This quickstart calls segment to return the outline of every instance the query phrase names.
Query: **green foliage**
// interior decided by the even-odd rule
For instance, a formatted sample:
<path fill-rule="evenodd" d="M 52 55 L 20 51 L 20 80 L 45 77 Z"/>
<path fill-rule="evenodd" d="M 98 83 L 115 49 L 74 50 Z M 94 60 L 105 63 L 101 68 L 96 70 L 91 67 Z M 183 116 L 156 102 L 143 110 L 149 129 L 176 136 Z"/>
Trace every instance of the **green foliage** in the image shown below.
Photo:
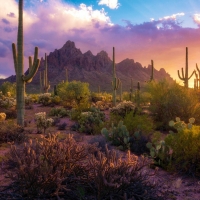
<path fill-rule="evenodd" d="M 172 118 L 173 120 L 176 116 L 180 116 L 183 120 L 187 120 L 189 118 L 193 116 L 197 119 L 200 117 L 200 107 L 198 97 L 194 90 L 187 89 L 175 83 L 170 83 L 165 80 L 163 80 L 158 82 L 154 81 L 148 83 L 148 90 L 151 95 L 150 108 L 149 106 L 150 111 L 154 114 L 154 119 L 155 121 L 160 123 L 160 127 L 156 128 L 169 129 L 168 123 Z"/>
<path fill-rule="evenodd" d="M 11 97 L 15 97 L 16 95 L 16 83 L 12 83 L 7 81 L 3 83 L 0 87 L 0 91 L 2 91 L 2 94 L 6 96 L 7 96 L 8 91 L 9 92 L 11 96 Z"/>
<path fill-rule="evenodd" d="M 52 95 L 51 102 L 54 104 L 59 105 L 61 102 L 61 98 L 59 96 L 55 95 L 53 97 Z"/>
<path fill-rule="evenodd" d="M 103 128 L 101 131 L 102 135 L 104 135 L 108 141 L 111 141 L 113 145 L 118 146 L 118 148 L 122 150 L 129 149 L 130 147 L 130 138 L 129 133 L 126 127 L 123 123 L 123 121 L 120 121 L 116 128 L 113 124 L 110 130 Z"/>
<path fill-rule="evenodd" d="M 24 141 L 26 138 L 26 136 L 24 132 L 24 129 L 16 124 L 13 120 L 8 120 L 4 121 L 0 121 L 0 143 L 4 143 L 11 142 L 20 143 L 24 142 Z"/>
<path fill-rule="evenodd" d="M 91 109 L 87 112 L 82 112 L 80 115 L 79 120 L 78 118 L 78 123 L 80 127 L 78 130 L 81 132 L 87 133 L 90 134 L 96 134 L 100 133 L 101 130 L 103 126 L 105 119 L 105 114 L 98 109 L 96 108 L 89 108 Z"/>
<path fill-rule="evenodd" d="M 174 170 L 176 170 L 193 175 L 197 175 L 200 176 L 200 150 L 199 152 L 200 146 L 200 126 L 197 126 L 193 125 L 194 121 L 194 117 L 189 119 L 189 123 L 185 123 L 185 122 L 180 120 L 180 118 L 177 118 L 175 122 L 174 121 L 170 121 L 170 126 L 171 126 L 176 129 L 177 133 L 175 133 L 171 131 L 170 133 L 165 139 L 166 144 L 172 147 L 173 151 L 173 161 L 172 166 Z"/>
<path fill-rule="evenodd" d="M 49 114 L 50 116 L 54 116 L 61 117 L 68 116 L 67 110 L 66 109 L 61 107 L 56 107 L 58 108 L 53 108 L 51 109 Z"/>
<path fill-rule="evenodd" d="M 102 93 L 98 93 L 92 92 L 91 95 L 91 101 L 95 103 L 98 101 L 102 101 L 108 103 L 112 101 L 112 95 L 108 93 L 104 92 Z"/>
<path fill-rule="evenodd" d="M 127 128 L 132 137 L 135 132 L 139 132 L 146 136 L 150 134 L 152 131 L 154 127 L 153 121 L 152 120 L 149 116 L 145 115 L 134 115 L 133 110 L 124 117 L 124 124 Z"/>
<path fill-rule="evenodd" d="M 74 81 L 70 82 L 66 82 L 58 84 L 57 89 L 58 96 L 64 101 L 69 102 L 70 105 L 72 105 L 72 107 L 77 108 L 81 110 L 85 109 L 89 107 L 90 107 L 89 100 L 90 92 L 89 88 L 89 84 L 87 83 L 82 82 L 78 81 Z"/>

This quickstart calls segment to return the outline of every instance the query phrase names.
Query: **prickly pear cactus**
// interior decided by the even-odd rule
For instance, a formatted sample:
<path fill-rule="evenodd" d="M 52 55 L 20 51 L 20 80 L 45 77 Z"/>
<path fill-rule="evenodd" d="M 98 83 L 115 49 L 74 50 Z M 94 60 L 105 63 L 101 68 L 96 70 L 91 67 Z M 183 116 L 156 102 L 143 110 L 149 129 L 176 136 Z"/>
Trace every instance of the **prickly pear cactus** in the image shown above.
<path fill-rule="evenodd" d="M 111 141 L 113 145 L 118 146 L 119 149 L 121 150 L 130 149 L 130 138 L 129 133 L 126 127 L 123 123 L 123 121 L 120 121 L 116 128 L 112 123 L 112 126 L 110 130 L 108 130 L 105 128 L 104 127 L 101 131 L 102 135 L 104 135 L 108 141 Z"/>

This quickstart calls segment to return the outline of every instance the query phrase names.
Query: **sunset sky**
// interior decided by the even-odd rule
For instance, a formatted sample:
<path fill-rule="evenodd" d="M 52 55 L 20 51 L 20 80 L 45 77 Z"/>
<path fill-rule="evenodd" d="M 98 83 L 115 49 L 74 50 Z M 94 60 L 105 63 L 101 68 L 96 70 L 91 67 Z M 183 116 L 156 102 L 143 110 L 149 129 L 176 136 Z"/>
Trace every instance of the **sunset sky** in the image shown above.
<path fill-rule="evenodd" d="M 110 58 L 112 58 L 112 47 L 114 46 L 116 50 L 116 62 L 119 62 L 126 58 L 132 58 L 136 62 L 140 62 L 143 66 L 147 66 L 151 63 L 151 59 L 154 60 L 154 64 L 156 69 L 164 68 L 171 76 L 179 82 L 181 82 L 177 75 L 177 70 L 185 66 L 185 48 L 188 47 L 189 57 L 189 76 L 195 68 L 196 63 L 200 64 L 200 0 L 25 0 L 24 11 L 24 42 L 25 70 L 28 66 L 28 56 L 33 55 L 35 46 L 39 46 L 39 57 L 44 57 L 45 52 L 48 54 L 56 49 L 60 49 L 64 44 L 68 40 L 74 41 L 77 48 L 79 48 L 83 53 L 90 49 L 94 55 L 103 50 L 107 51 Z M 0 0 L 0 78 L 7 77 L 15 74 L 13 62 L 11 44 L 17 40 L 18 10 L 18 0 Z M 193 86 L 193 77 L 189 85 Z"/>

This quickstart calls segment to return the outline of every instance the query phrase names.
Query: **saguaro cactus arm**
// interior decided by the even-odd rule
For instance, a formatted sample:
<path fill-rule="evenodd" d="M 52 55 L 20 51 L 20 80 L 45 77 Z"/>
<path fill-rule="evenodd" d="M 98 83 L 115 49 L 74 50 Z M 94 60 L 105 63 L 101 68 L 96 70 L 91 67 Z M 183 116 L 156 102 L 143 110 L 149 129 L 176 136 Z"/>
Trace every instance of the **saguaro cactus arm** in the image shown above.
<path fill-rule="evenodd" d="M 14 64 L 15 72 L 17 75 L 17 62 L 18 64 L 17 59 L 17 52 L 15 43 L 12 43 L 12 48 L 13 56 Z"/>
<path fill-rule="evenodd" d="M 32 63 L 32 59 L 33 58 L 29 57 L 29 74 L 25 76 L 26 75 L 22 75 L 22 79 L 26 82 L 31 82 L 33 77 L 34 77 L 37 72 L 38 69 L 40 64 L 40 60 L 38 58 L 38 47 L 35 47 L 35 52 L 33 65 Z"/>

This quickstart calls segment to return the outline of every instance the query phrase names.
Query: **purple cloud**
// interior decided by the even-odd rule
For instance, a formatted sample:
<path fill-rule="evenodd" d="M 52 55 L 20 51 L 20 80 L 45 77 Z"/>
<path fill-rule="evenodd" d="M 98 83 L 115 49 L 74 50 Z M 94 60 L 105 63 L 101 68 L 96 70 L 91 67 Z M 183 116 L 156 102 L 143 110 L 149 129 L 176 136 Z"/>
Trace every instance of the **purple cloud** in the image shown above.
<path fill-rule="evenodd" d="M 4 24 L 10 24 L 10 23 L 7 19 L 3 18 L 2 21 Z"/>
<path fill-rule="evenodd" d="M 8 14 L 6 15 L 12 18 L 15 18 L 16 17 L 14 13 L 13 12 L 9 12 L 11 13 Z"/>

